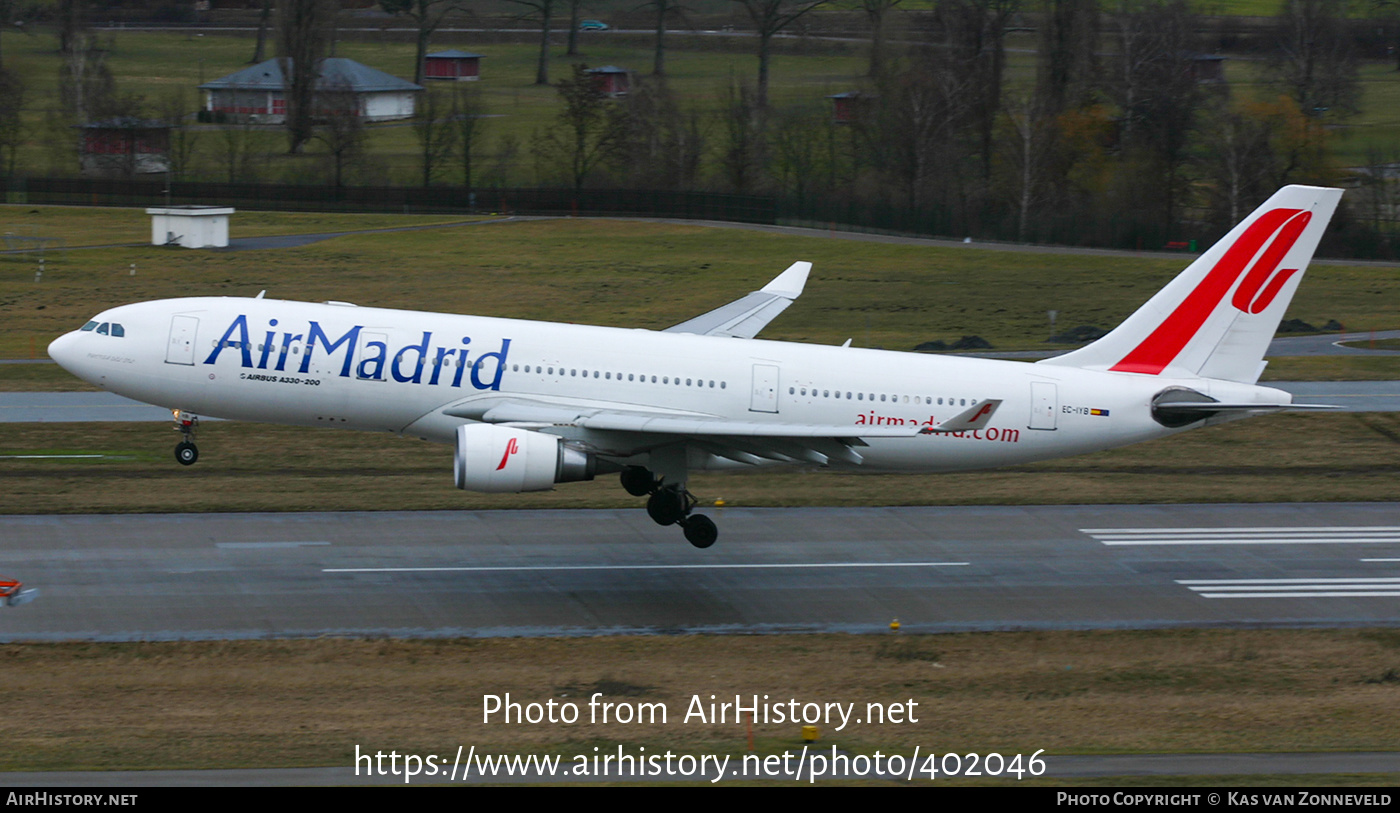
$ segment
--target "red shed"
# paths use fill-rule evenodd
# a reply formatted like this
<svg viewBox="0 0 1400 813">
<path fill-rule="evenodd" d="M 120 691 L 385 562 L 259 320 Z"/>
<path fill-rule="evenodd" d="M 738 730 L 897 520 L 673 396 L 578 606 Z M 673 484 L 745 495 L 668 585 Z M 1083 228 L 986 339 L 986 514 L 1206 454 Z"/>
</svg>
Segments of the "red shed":
<svg viewBox="0 0 1400 813">
<path fill-rule="evenodd" d="M 833 121 L 838 124 L 848 124 L 858 120 L 864 115 L 864 111 L 877 98 L 872 95 L 858 91 L 851 91 L 827 97 L 833 100 Z"/>
<path fill-rule="evenodd" d="M 113 119 L 81 125 L 80 163 L 82 174 L 90 176 L 120 177 L 167 172 L 169 168 L 169 138 L 170 124 L 159 120 L 144 120 L 131 117 L 120 117 Z"/>
<path fill-rule="evenodd" d="M 590 69 L 586 72 L 598 78 L 604 93 L 612 97 L 618 97 L 626 95 L 630 89 L 630 82 L 631 70 L 614 66 L 604 66 Z"/>
<path fill-rule="evenodd" d="M 479 61 L 484 55 L 456 50 L 448 50 L 425 55 L 423 78 L 429 80 L 475 81 L 479 79 L 480 70 Z"/>
</svg>

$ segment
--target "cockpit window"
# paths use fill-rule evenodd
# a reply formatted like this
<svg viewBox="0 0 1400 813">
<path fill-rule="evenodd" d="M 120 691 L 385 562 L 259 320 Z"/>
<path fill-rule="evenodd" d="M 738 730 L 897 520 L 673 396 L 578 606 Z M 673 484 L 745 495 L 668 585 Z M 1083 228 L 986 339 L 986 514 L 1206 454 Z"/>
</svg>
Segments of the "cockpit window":
<svg viewBox="0 0 1400 813">
<path fill-rule="evenodd" d="M 124 337 L 124 329 L 122 325 L 118 323 L 112 323 L 111 328 L 111 336 L 116 337 Z"/>
<path fill-rule="evenodd" d="M 83 331 L 92 331 L 98 326 L 98 322 L 94 320 L 86 323 L 80 330 Z"/>
<path fill-rule="evenodd" d="M 96 333 L 103 335 L 109 335 L 109 323 L 104 322 L 97 327 Z"/>
</svg>

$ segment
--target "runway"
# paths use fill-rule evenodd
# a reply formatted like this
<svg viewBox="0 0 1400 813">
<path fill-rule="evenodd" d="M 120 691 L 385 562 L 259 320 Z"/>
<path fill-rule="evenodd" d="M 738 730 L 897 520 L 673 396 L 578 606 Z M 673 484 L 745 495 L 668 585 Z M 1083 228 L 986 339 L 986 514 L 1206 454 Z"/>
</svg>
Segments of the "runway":
<svg viewBox="0 0 1400 813">
<path fill-rule="evenodd" d="M 337 635 L 484 636 L 884 630 L 896 618 L 911 633 L 1017 629 L 1103 629 L 1223 626 L 1394 626 L 1400 623 L 1400 503 L 1335 504 L 735 509 L 710 512 L 722 529 L 718 546 L 697 551 L 638 511 L 596 510 L 0 517 L 1 571 L 43 591 L 35 603 L 0 610 L 0 641 L 125 641 Z"/>
</svg>

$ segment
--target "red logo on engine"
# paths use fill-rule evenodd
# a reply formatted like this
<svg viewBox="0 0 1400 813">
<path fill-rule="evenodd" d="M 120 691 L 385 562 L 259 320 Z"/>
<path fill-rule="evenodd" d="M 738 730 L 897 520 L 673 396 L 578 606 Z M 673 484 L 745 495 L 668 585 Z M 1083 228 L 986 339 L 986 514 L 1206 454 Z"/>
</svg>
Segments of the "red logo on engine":
<svg viewBox="0 0 1400 813">
<path fill-rule="evenodd" d="M 516 438 L 511 438 L 508 443 L 502 458 L 495 471 L 501 471 L 506 465 L 510 456 L 518 452 L 518 444 Z"/>
</svg>

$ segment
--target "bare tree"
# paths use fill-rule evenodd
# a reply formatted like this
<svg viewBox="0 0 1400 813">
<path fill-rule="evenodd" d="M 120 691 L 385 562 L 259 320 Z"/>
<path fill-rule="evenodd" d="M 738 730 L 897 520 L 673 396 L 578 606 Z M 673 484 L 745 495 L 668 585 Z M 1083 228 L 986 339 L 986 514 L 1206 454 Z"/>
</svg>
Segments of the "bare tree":
<svg viewBox="0 0 1400 813">
<path fill-rule="evenodd" d="M 15 178 L 18 151 L 28 141 L 27 132 L 23 119 L 26 108 L 26 89 L 22 78 L 16 73 L 9 71 L 0 71 L 0 157 L 5 168 L 5 177 Z"/>
<path fill-rule="evenodd" d="M 1006 63 L 1005 38 L 1011 20 L 1021 7 L 1021 0 L 947 0 L 939 6 L 937 16 L 945 38 L 944 44 L 967 80 L 967 100 L 971 122 L 975 127 L 984 181 L 991 179 L 994 135 L 1001 108 L 1001 95 Z"/>
<path fill-rule="evenodd" d="M 1169 231 L 1175 224 L 1178 203 L 1185 191 L 1181 170 L 1188 157 L 1186 150 L 1205 96 L 1195 74 L 1197 18 L 1189 11 L 1185 0 L 1138 0 L 1123 3 L 1114 18 L 1119 44 L 1114 81 L 1108 84 L 1121 110 L 1120 141 L 1125 149 L 1147 156 L 1145 170 L 1155 176 L 1143 188 L 1144 203 L 1160 195 L 1162 222 Z"/>
<path fill-rule="evenodd" d="M 579 56 L 578 43 L 580 16 L 583 8 L 591 0 L 566 0 L 569 8 L 569 30 L 567 39 L 566 56 Z"/>
<path fill-rule="evenodd" d="M 834 174 L 832 162 L 835 157 L 831 149 L 833 121 L 829 110 L 824 107 L 808 106 L 779 111 L 768 130 L 767 137 L 769 164 L 768 169 L 783 191 L 793 195 L 800 207 L 822 185 L 829 185 Z"/>
<path fill-rule="evenodd" d="M 255 49 L 252 57 L 249 61 L 250 64 L 257 64 L 265 61 L 265 49 L 268 30 L 270 25 L 274 0 L 262 0 L 261 10 L 257 32 Z"/>
<path fill-rule="evenodd" d="M 54 10 L 57 26 L 60 53 L 67 54 L 77 46 L 79 36 L 88 29 L 88 0 L 57 0 Z"/>
<path fill-rule="evenodd" d="M 33 19 L 41 13 L 41 7 L 36 0 L 0 0 L 0 32 L 15 30 L 25 32 L 24 26 L 26 20 Z M 4 61 L 0 61 L 1 67 Z"/>
<path fill-rule="evenodd" d="M 1400 71 L 1400 0 L 1371 0 L 1371 9 L 1377 19 L 1383 24 L 1382 28 L 1386 39 L 1388 55 L 1395 60 L 1396 69 Z"/>
<path fill-rule="evenodd" d="M 365 134 L 360 96 L 346 83 L 335 83 L 322 88 L 316 95 L 316 127 L 314 137 L 325 145 L 333 168 L 333 182 L 336 189 L 343 188 L 346 170 L 354 166 L 363 155 Z"/>
<path fill-rule="evenodd" d="M 283 77 L 286 102 L 286 124 L 289 142 L 289 153 L 299 153 L 314 133 L 315 95 L 322 62 L 330 45 L 336 8 L 334 0 L 283 0 L 279 5 L 278 36 L 278 58 Z"/>
<path fill-rule="evenodd" d="M 1358 174 L 1360 185 L 1359 193 L 1360 203 L 1357 208 L 1367 216 L 1376 232 L 1386 235 L 1393 241 L 1398 218 L 1400 214 L 1400 152 L 1392 147 L 1385 150 L 1374 147 L 1368 150 L 1365 165 Z"/>
<path fill-rule="evenodd" d="M 1269 123 L 1238 105 L 1225 104 L 1223 100 L 1206 115 L 1200 141 L 1202 146 L 1199 173 L 1207 181 L 1206 194 L 1216 222 L 1223 225 L 1237 223 L 1250 208 L 1263 201 L 1273 190 L 1272 186 L 1266 191 L 1271 136 Z"/>
<path fill-rule="evenodd" d="M 1034 208 L 1042 202 L 1045 176 L 1047 146 L 1052 140 L 1052 122 L 1044 118 L 1037 118 L 1037 106 L 1027 94 L 1007 107 L 1005 119 L 1015 137 L 1003 140 L 1003 150 L 1006 157 L 1005 165 L 1010 169 L 1012 196 L 1017 218 L 1017 242 L 1026 242 Z"/>
<path fill-rule="evenodd" d="M 485 108 L 479 88 L 467 87 L 457 84 L 453 91 L 451 117 L 456 129 L 455 139 L 462 172 L 462 185 L 470 190 L 473 186 L 474 178 L 474 163 L 481 144 L 486 118 Z M 512 151 L 510 160 L 514 160 Z"/>
<path fill-rule="evenodd" d="M 607 96 L 598 77 L 589 73 L 586 65 L 579 63 L 573 66 L 572 78 L 558 83 L 557 90 L 565 106 L 559 115 L 557 127 L 536 133 L 532 150 L 542 165 L 561 169 L 576 190 L 581 189 L 586 181 L 605 160 L 616 142 L 616 130 L 607 106 Z"/>
<path fill-rule="evenodd" d="M 1276 21 L 1275 38 L 1278 49 L 1271 54 L 1268 64 L 1269 72 L 1275 82 L 1285 88 L 1305 115 L 1317 117 L 1327 115 L 1332 119 L 1357 113 L 1360 97 L 1359 67 L 1348 22 L 1346 0 L 1287 0 Z"/>
<path fill-rule="evenodd" d="M 962 193 L 960 173 L 968 160 L 965 132 L 969 119 L 968 94 L 971 82 L 962 66 L 947 49 L 927 49 L 915 65 L 900 73 L 887 76 L 878 86 L 872 108 L 855 122 L 867 158 L 884 178 L 886 188 L 899 191 L 904 206 L 915 211 Z"/>
<path fill-rule="evenodd" d="M 885 60 L 885 27 L 887 14 L 903 0 L 861 0 L 861 5 L 871 29 L 871 44 L 868 75 L 874 79 L 883 73 Z"/>
<path fill-rule="evenodd" d="M 746 83 L 731 81 L 727 89 L 727 95 L 720 112 L 722 139 L 720 163 L 726 184 L 734 191 L 742 193 L 750 191 L 762 162 L 762 131 L 759 125 L 759 113 L 755 90 Z"/>
<path fill-rule="evenodd" d="M 759 70 L 755 101 L 759 111 L 767 110 L 769 74 L 773 37 L 805 15 L 824 4 L 827 0 L 732 0 L 743 5 L 755 26 L 758 43 Z"/>
<path fill-rule="evenodd" d="M 1047 115 L 1054 115 L 1086 105 L 1097 81 L 1098 0 L 1045 0 L 1040 36 L 1036 99 Z"/>
<path fill-rule="evenodd" d="M 169 140 L 167 158 L 173 180 L 182 180 L 190 171 L 196 146 L 198 142 L 200 133 L 189 126 L 189 117 L 191 106 L 187 90 L 181 86 L 169 90 L 159 101 L 159 112 L 160 118 L 168 128 Z"/>
<path fill-rule="evenodd" d="M 512 3 L 530 9 L 522 16 L 535 19 L 539 22 L 541 29 L 541 35 L 537 63 L 536 85 L 549 85 L 548 71 L 549 43 L 553 11 L 555 0 L 507 0 Z"/>
<path fill-rule="evenodd" d="M 422 94 L 417 112 L 412 124 L 415 135 L 419 143 L 422 169 L 422 186 L 427 187 L 432 184 L 435 174 L 440 171 L 453 153 L 457 132 L 455 110 L 439 92 L 428 90 Z"/>
<path fill-rule="evenodd" d="M 428 43 L 432 35 L 442 23 L 448 14 L 459 11 L 465 7 L 463 0 L 380 0 L 381 9 L 391 14 L 406 16 L 414 22 L 416 27 L 416 54 L 414 83 L 422 85 L 424 80 L 424 64 Z"/>
<path fill-rule="evenodd" d="M 223 171 L 228 183 L 246 182 L 257 182 L 264 162 L 264 131 L 257 125 L 250 122 L 246 116 L 242 121 L 221 125 L 215 142 L 216 158 Z"/>
<path fill-rule="evenodd" d="M 663 79 L 648 79 L 635 84 L 617 111 L 618 136 L 612 159 L 615 175 L 636 187 L 680 190 L 693 189 L 698 185 L 701 162 L 704 154 L 706 130 L 703 117 L 695 110 L 682 110 L 675 96 Z"/>
<path fill-rule="evenodd" d="M 654 51 L 652 75 L 661 76 L 665 74 L 666 39 L 668 21 L 674 17 L 683 16 L 687 10 L 675 0 L 648 0 L 638 8 L 651 8 L 655 13 L 655 32 Z"/>
<path fill-rule="evenodd" d="M 96 119 L 116 114 L 123 105 L 118 104 L 115 80 L 106 62 L 110 48 L 84 29 L 73 34 L 61 65 L 60 99 L 63 109 L 79 123 L 87 123 Z"/>
</svg>

